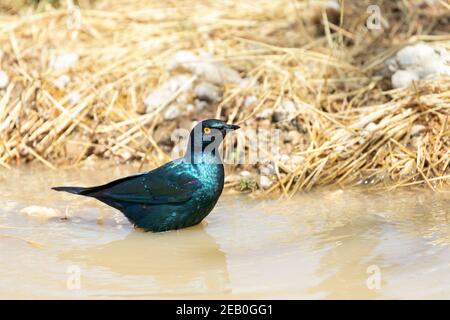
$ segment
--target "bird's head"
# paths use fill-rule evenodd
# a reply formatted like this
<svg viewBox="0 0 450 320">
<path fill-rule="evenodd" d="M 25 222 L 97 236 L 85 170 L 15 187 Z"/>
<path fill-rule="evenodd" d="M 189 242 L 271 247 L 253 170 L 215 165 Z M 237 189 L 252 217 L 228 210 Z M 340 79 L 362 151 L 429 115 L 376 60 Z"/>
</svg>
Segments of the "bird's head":
<svg viewBox="0 0 450 320">
<path fill-rule="evenodd" d="M 231 124 L 226 124 L 224 121 L 216 119 L 208 119 L 200 122 L 193 128 L 190 134 L 186 156 L 193 160 L 192 155 L 212 155 L 215 157 L 219 156 L 218 149 L 225 136 L 230 132 L 239 129 L 239 126 Z"/>
</svg>

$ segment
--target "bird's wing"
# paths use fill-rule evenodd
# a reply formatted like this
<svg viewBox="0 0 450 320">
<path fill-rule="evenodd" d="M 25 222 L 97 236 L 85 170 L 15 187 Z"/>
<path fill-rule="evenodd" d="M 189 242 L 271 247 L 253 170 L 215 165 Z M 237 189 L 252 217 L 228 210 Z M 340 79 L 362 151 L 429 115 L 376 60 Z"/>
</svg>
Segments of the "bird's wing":
<svg viewBox="0 0 450 320">
<path fill-rule="evenodd" d="M 192 196 L 193 192 L 202 186 L 201 182 L 195 177 L 189 166 L 182 162 L 174 161 L 152 171 L 131 176 L 116 180 L 104 185 L 88 189 L 85 194 L 93 197 L 107 199 L 145 204 L 181 203 L 189 200 Z"/>
</svg>

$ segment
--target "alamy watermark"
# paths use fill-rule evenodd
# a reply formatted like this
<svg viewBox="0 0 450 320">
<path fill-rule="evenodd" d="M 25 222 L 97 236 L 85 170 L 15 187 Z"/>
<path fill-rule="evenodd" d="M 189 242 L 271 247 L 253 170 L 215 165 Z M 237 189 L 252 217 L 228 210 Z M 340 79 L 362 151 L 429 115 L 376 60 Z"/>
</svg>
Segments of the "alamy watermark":
<svg viewBox="0 0 450 320">
<path fill-rule="evenodd" d="M 366 11 L 369 15 L 366 21 L 366 27 L 370 30 L 380 30 L 384 28 L 388 28 L 389 27 L 389 23 L 384 19 L 382 15 L 381 8 L 377 5 L 369 5 Z"/>
<path fill-rule="evenodd" d="M 375 265 L 371 265 L 367 268 L 366 272 L 371 275 L 367 278 L 366 283 L 366 285 L 369 290 L 379 290 L 381 287 L 381 270 L 379 266 Z"/>
<path fill-rule="evenodd" d="M 172 132 L 171 137 L 171 141 L 175 144 L 170 156 L 173 160 L 182 157 L 187 153 L 221 154 L 223 159 L 223 164 L 255 164 L 280 158 L 281 130 L 275 129 L 262 129 L 242 128 L 237 131 L 230 131 L 225 134 L 230 136 L 225 139 L 223 131 L 217 130 L 212 130 L 206 135 L 192 133 L 187 129 L 177 129 Z"/>
<path fill-rule="evenodd" d="M 66 272 L 68 275 L 66 282 L 66 288 L 69 290 L 80 290 L 81 288 L 81 268 L 76 265 L 72 265 L 67 267 Z"/>
</svg>

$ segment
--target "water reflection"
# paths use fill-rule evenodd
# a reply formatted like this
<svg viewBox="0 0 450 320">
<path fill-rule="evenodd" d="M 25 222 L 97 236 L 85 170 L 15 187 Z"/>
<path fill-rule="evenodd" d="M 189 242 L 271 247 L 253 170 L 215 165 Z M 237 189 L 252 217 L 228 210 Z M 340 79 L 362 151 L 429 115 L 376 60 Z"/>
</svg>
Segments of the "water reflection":
<svg viewBox="0 0 450 320">
<path fill-rule="evenodd" d="M 157 234 L 151 233 L 145 233 L 139 230 L 133 230 L 125 238 L 107 243 L 102 245 L 67 251 L 59 255 L 62 260 L 69 260 L 86 268 L 103 268 L 114 273 L 119 276 L 148 276 L 154 281 L 151 286 L 147 287 L 148 293 L 161 291 L 162 287 L 166 292 L 187 289 L 199 292 L 221 293 L 228 291 L 229 278 L 226 265 L 225 255 L 220 249 L 213 237 L 207 234 L 202 226 L 194 227 L 174 232 L 169 232 Z"/>
<path fill-rule="evenodd" d="M 208 218 L 209 224 L 179 231 L 156 234 L 135 231 L 128 222 L 119 222 L 120 213 L 96 201 L 52 192 L 48 187 L 69 181 L 74 184 L 93 185 L 110 180 L 110 176 L 123 176 L 135 172 L 136 168 L 124 168 L 60 171 L 52 171 L 28 168 L 7 173 L 1 182 L 5 185 L 0 190 L 0 226 L 13 227 L 0 229 L 0 256 L 0 297 L 34 298 L 109 297 L 138 298 L 350 298 L 450 298 L 450 207 L 449 192 L 433 193 L 423 189 L 388 193 L 363 190 L 324 190 L 300 194 L 290 201 L 252 200 L 245 198 L 224 196 Z M 35 220 L 21 213 L 21 208 L 32 205 L 46 206 L 63 211 L 69 208 L 70 220 Z M 67 290 L 67 267 L 74 264 L 80 266 L 82 275 L 82 288 L 78 291 Z M 369 266 L 376 266 L 381 271 L 380 288 L 372 291 L 367 285 Z M 44 244 L 41 248 L 32 247 L 25 239 Z"/>
</svg>

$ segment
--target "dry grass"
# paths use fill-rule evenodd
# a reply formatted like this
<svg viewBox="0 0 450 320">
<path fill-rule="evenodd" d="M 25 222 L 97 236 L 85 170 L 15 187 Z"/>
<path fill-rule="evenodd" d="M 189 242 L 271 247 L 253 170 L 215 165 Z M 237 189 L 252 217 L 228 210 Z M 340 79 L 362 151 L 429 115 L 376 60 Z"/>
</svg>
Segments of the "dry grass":
<svg viewBox="0 0 450 320">
<path fill-rule="evenodd" d="M 0 16 L 0 67 L 12 78 L 9 84 L 0 94 L 0 165 L 6 168 L 30 161 L 39 161 L 52 168 L 77 166 L 98 157 L 123 161 L 139 161 L 154 167 L 166 161 L 173 145 L 169 140 L 170 132 L 179 127 L 189 127 L 193 121 L 216 116 L 252 128 L 281 129 L 285 135 L 296 132 L 295 140 L 282 136 L 282 152 L 291 157 L 296 156 L 297 163 L 288 165 L 278 158 L 271 159 L 275 168 L 273 175 L 274 184 L 265 193 L 280 191 L 288 198 L 298 191 L 321 185 L 375 184 L 389 188 L 419 184 L 435 189 L 444 185 L 450 176 L 449 135 L 450 82 L 446 79 L 423 81 L 405 89 L 389 90 L 389 81 L 382 72 L 384 61 L 405 45 L 422 41 L 450 48 L 448 13 L 450 9 L 446 1 L 434 1 L 434 6 L 422 1 L 377 1 L 382 10 L 384 30 L 368 30 L 365 26 L 367 6 L 375 1 L 341 1 L 340 11 L 325 9 L 327 1 L 190 1 L 100 1 L 79 11 L 63 2 L 61 8 L 40 12 L 24 9 L 18 13 L 11 11 Z M 250 81 L 247 85 L 224 83 L 221 102 L 211 103 L 201 112 L 191 111 L 174 120 L 164 120 L 163 113 L 180 92 L 151 112 L 146 113 L 143 100 L 147 93 L 174 75 L 165 65 L 179 50 L 206 51 Z M 257 113 L 268 109 L 277 110 L 286 98 L 297 105 L 297 112 L 281 120 L 256 118 Z M 53 70 L 48 67 L 52 58 L 62 52 L 76 53 L 80 58 L 69 70 Z M 71 78 L 65 88 L 58 88 L 54 83 L 63 73 Z M 229 169 L 257 171 L 260 165 L 234 167 Z M 245 105 L 247 96 L 256 96 L 256 103 Z"/>
</svg>

